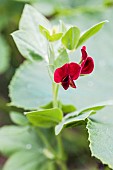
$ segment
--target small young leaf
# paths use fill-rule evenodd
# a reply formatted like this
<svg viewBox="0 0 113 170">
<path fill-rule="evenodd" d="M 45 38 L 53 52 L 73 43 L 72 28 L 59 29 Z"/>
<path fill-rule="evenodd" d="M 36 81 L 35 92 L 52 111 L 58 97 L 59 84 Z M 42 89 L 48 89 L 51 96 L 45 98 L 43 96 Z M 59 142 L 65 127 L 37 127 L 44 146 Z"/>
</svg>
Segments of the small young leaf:
<svg viewBox="0 0 113 170">
<path fill-rule="evenodd" d="M 54 126 L 60 122 L 62 120 L 63 114 L 61 110 L 57 108 L 52 108 L 50 109 L 41 110 L 37 111 L 27 112 L 25 113 L 28 119 L 33 125 L 41 127 L 49 127 Z"/>
<path fill-rule="evenodd" d="M 71 27 L 65 34 L 62 38 L 62 42 L 65 47 L 70 50 L 71 50 L 75 49 L 80 37 L 80 31 L 78 27 Z"/>
<path fill-rule="evenodd" d="M 11 120 L 18 125 L 22 125 L 23 126 L 28 125 L 28 121 L 26 117 L 20 113 L 15 112 L 11 112 L 10 115 Z"/>
<path fill-rule="evenodd" d="M 59 28 L 61 32 L 65 33 L 67 31 L 67 27 L 66 26 L 62 20 L 60 20 L 60 28 Z"/>
<path fill-rule="evenodd" d="M 40 25 L 39 24 L 39 29 L 42 34 L 47 38 L 47 40 L 51 42 L 56 41 L 60 39 L 62 37 L 63 33 L 56 33 L 51 35 L 49 31 L 44 27 Z"/>
<path fill-rule="evenodd" d="M 84 33 L 83 34 L 80 38 L 77 45 L 77 48 L 81 45 L 88 39 L 99 31 L 103 26 L 106 22 L 109 22 L 105 20 L 106 21 L 103 21 L 95 25 L 90 28 Z"/>
<path fill-rule="evenodd" d="M 63 113 L 69 113 L 73 112 L 77 110 L 75 106 L 70 104 L 64 105 L 63 103 L 62 105 L 62 109 Z"/>
</svg>

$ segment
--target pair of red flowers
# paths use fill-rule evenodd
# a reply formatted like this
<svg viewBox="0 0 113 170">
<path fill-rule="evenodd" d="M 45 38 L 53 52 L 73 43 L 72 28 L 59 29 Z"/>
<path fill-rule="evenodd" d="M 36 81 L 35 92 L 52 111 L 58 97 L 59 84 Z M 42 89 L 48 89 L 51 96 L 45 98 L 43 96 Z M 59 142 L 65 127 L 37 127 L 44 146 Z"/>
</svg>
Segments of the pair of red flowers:
<svg viewBox="0 0 113 170">
<path fill-rule="evenodd" d="M 89 74 L 93 71 L 94 67 L 94 62 L 92 58 L 93 57 L 89 57 L 86 51 L 86 47 L 84 45 L 81 50 L 82 54 L 82 58 L 80 64 L 75 63 L 73 62 L 64 64 L 62 67 L 56 69 L 54 73 L 54 81 L 57 83 L 61 83 L 61 84 L 66 91 L 69 87 L 70 85 L 72 88 L 76 88 L 76 86 L 74 82 L 74 80 L 79 79 L 77 78 L 81 75 Z"/>
</svg>

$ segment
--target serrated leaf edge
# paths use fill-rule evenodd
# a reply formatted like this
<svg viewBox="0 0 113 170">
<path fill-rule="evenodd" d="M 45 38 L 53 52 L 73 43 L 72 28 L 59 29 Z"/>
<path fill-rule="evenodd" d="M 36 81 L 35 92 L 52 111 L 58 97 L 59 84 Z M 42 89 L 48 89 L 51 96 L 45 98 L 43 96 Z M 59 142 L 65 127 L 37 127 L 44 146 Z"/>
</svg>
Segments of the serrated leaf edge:
<svg viewBox="0 0 113 170">
<path fill-rule="evenodd" d="M 91 152 L 91 156 L 96 158 L 100 160 L 103 164 L 105 164 L 109 166 L 109 168 L 113 169 L 112 165 L 108 164 L 105 159 L 101 158 L 96 154 L 94 153 L 92 148 L 93 140 L 92 142 L 91 137 L 90 130 L 89 129 L 91 120 L 88 118 L 87 117 L 87 121 L 88 119 L 86 127 L 88 134 L 89 147 Z"/>
</svg>

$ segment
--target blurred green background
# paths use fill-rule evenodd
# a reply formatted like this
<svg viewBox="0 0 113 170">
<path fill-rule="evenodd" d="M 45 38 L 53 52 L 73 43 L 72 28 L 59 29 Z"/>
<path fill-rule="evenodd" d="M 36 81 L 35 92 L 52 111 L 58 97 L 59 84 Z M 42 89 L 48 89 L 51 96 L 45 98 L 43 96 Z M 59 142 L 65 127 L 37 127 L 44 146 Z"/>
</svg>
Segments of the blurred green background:
<svg viewBox="0 0 113 170">
<path fill-rule="evenodd" d="M 96 0 L 98 1 L 90 0 L 33 0 L 0 0 L 0 126 L 7 124 L 12 124 L 8 115 L 9 109 L 5 104 L 9 102 L 8 93 L 8 85 L 14 73 L 16 68 L 23 62 L 23 58 L 18 51 L 14 43 L 10 34 L 14 31 L 18 29 L 18 25 L 21 14 L 25 3 L 30 3 L 46 16 L 50 20 L 54 23 L 58 23 L 60 19 L 67 23 L 71 24 L 76 25 L 83 31 L 88 28 L 94 24 L 103 20 L 109 20 L 109 21 L 100 32 L 93 37 L 85 44 L 88 48 L 88 53 L 94 58 L 95 62 L 95 70 L 93 74 L 89 76 L 85 79 L 84 78 L 77 82 L 77 85 L 80 86 L 76 91 L 76 98 L 77 99 L 73 100 L 73 94 L 69 95 L 71 104 L 74 100 L 78 108 L 88 105 L 107 100 L 113 100 L 113 43 L 112 39 L 113 35 L 113 0 Z M 69 130 L 65 130 L 63 134 L 65 149 L 69 156 L 68 162 L 70 170 L 75 168 L 79 170 L 99 170 L 110 170 L 107 166 L 102 165 L 99 161 L 94 158 L 90 158 L 90 154 L 88 146 L 87 133 L 84 127 L 79 127 L 74 130 L 70 129 Z M 1 168 L 6 158 L 0 155 L 0 164 Z M 77 52 L 72 58 L 73 60 L 75 56 L 79 57 L 81 53 Z M 67 92 L 70 93 L 70 90 Z M 64 94 L 65 97 L 65 91 Z"/>
</svg>

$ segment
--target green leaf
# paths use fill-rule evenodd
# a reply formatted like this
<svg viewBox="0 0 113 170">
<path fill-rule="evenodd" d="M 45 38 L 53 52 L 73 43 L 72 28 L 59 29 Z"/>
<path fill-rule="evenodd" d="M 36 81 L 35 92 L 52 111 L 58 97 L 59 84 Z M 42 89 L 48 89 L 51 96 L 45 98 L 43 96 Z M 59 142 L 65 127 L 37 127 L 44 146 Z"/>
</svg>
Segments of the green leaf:
<svg viewBox="0 0 113 170">
<path fill-rule="evenodd" d="M 101 111 L 100 111 L 95 115 L 90 118 L 92 119 L 88 119 L 87 126 L 89 136 L 90 148 L 92 156 L 93 156 L 101 160 L 103 164 L 107 164 L 112 170 L 113 168 L 113 151 L 112 153 L 113 147 L 113 120 L 113 106 L 111 107 L 107 107 Z"/>
<path fill-rule="evenodd" d="M 54 155 L 48 149 L 40 138 L 37 132 L 33 128 L 27 127 L 8 126 L 6 126 L 0 129 L 0 152 L 10 157 L 5 164 L 4 168 L 2 169 L 6 170 L 10 170 L 14 169 L 19 170 L 31 170 L 31 169 L 35 170 L 40 169 L 40 170 L 44 170 L 48 169 L 48 163 L 52 161 L 50 160 L 53 159 Z M 51 154 L 51 159 L 50 156 L 49 154 L 49 158 L 47 153 Z M 31 160 L 32 157 L 32 162 Z"/>
<path fill-rule="evenodd" d="M 59 55 L 54 62 L 54 69 L 55 69 L 59 67 L 60 67 L 66 63 L 69 63 L 69 58 L 67 53 L 65 49 L 61 49 L 59 53 Z"/>
<path fill-rule="evenodd" d="M 35 148 L 40 147 L 40 143 L 38 142 L 37 141 L 37 137 L 34 131 L 28 127 L 27 126 L 23 127 L 13 126 L 6 126 L 0 129 L 0 151 L 6 155 L 8 155 L 8 156 L 13 154 L 14 153 L 20 151 L 18 150 L 23 150 L 28 151 L 33 150 L 34 152 Z"/>
<path fill-rule="evenodd" d="M 73 112 L 77 110 L 75 106 L 70 104 L 62 104 L 62 109 L 63 113 L 69 113 Z"/>
<path fill-rule="evenodd" d="M 63 33 L 55 33 L 51 35 L 49 31 L 44 27 L 40 25 L 39 24 L 39 29 L 41 33 L 45 36 L 45 38 L 51 42 L 56 41 L 60 39 L 62 37 Z"/>
<path fill-rule="evenodd" d="M 30 30 L 35 32 L 39 32 L 38 27 L 39 25 L 43 25 L 42 26 L 47 28 L 47 29 L 51 28 L 51 24 L 50 24 L 49 20 L 46 19 L 43 15 L 30 5 L 26 4 L 25 6 L 20 20 L 19 27 L 20 30 L 30 31 Z"/>
<path fill-rule="evenodd" d="M 11 99 L 11 105 L 12 105 L 23 108 L 27 110 L 29 110 L 38 109 L 40 105 L 43 105 L 50 101 L 52 97 L 51 87 L 51 83 L 46 66 L 44 63 L 45 62 L 30 62 L 26 61 L 18 68 L 10 84 L 9 89 L 9 95 Z"/>
<path fill-rule="evenodd" d="M 91 115 L 96 113 L 96 112 L 101 110 L 102 109 L 106 106 L 113 105 L 113 101 L 108 101 L 104 102 L 100 104 L 91 106 L 91 107 L 81 109 L 74 112 L 68 114 L 63 117 L 62 122 L 59 123 L 55 128 L 55 134 L 58 135 L 61 131 L 63 128 L 67 127 L 71 127 L 76 126 L 76 125 L 85 123 L 84 121 Z"/>
<path fill-rule="evenodd" d="M 66 128 L 67 127 L 71 127 L 75 126 L 79 124 L 83 124 L 86 119 L 91 115 L 95 113 L 95 111 L 89 111 L 81 115 L 78 114 L 78 116 L 76 112 L 72 112 L 76 115 L 71 118 L 66 119 L 66 117 L 63 118 L 62 122 L 57 125 L 56 124 L 55 131 L 55 135 L 58 135 L 64 127 Z"/>
<path fill-rule="evenodd" d="M 67 28 L 65 24 L 61 19 L 60 22 L 60 28 L 59 28 L 61 32 L 65 33 L 67 30 Z"/>
<path fill-rule="evenodd" d="M 10 57 L 9 59 L 10 50 L 8 45 L 4 38 L 0 35 L 0 73 L 2 73 L 6 71 L 8 69 L 9 65 Z"/>
<path fill-rule="evenodd" d="M 54 126 L 59 123 L 62 119 L 63 115 L 62 111 L 58 108 L 50 108 L 52 109 L 38 110 L 40 111 L 25 112 L 26 115 L 28 119 L 33 125 L 41 127 L 49 127 Z"/>
<path fill-rule="evenodd" d="M 41 35 L 36 33 L 32 31 L 28 31 L 18 30 L 11 34 L 18 48 L 18 49 L 23 56 L 24 57 L 32 61 L 35 60 L 33 59 L 37 60 L 41 59 L 42 56 L 47 62 L 47 45 L 45 41 Z"/>
<path fill-rule="evenodd" d="M 70 50 L 71 50 L 75 49 L 80 37 L 80 31 L 78 27 L 71 27 L 65 34 L 62 38 L 62 42 L 65 47 Z"/>
<path fill-rule="evenodd" d="M 90 28 L 84 33 L 83 34 L 80 38 L 77 45 L 77 48 L 81 45 L 88 39 L 99 31 L 103 26 L 106 22 L 109 22 L 106 20 L 104 21 L 103 21 L 95 25 Z"/>
<path fill-rule="evenodd" d="M 46 158 L 41 155 L 40 157 L 36 152 L 37 151 L 30 151 L 32 152 L 24 151 L 20 151 L 22 152 L 18 152 L 12 155 L 6 163 L 3 169 L 4 170 L 11 170 L 13 169 L 18 170 L 22 169 L 20 170 L 29 170 L 34 169 L 32 170 L 37 170 L 37 168 L 41 170 L 42 170 L 46 169 L 44 168 L 47 167 L 47 162 Z M 32 157 L 32 162 L 31 160 Z"/>
<path fill-rule="evenodd" d="M 31 6 L 27 4 L 24 9 L 22 15 L 22 16 L 20 20 L 19 26 L 19 30 L 13 33 L 12 32 L 12 36 L 18 48 L 18 49 L 23 56 L 24 57 L 30 60 L 34 60 L 35 59 L 39 60 L 40 58 L 41 57 L 47 61 L 48 61 L 47 56 L 47 43 L 44 37 L 40 33 L 39 28 L 38 30 L 39 24 L 40 24 L 48 28 L 50 28 L 51 27 L 49 21 L 41 14 L 34 8 Z"/>
<path fill-rule="evenodd" d="M 28 125 L 28 121 L 25 116 L 20 113 L 16 112 L 11 112 L 10 115 L 11 120 L 16 124 L 19 125 L 24 125 L 22 126 Z"/>
</svg>

